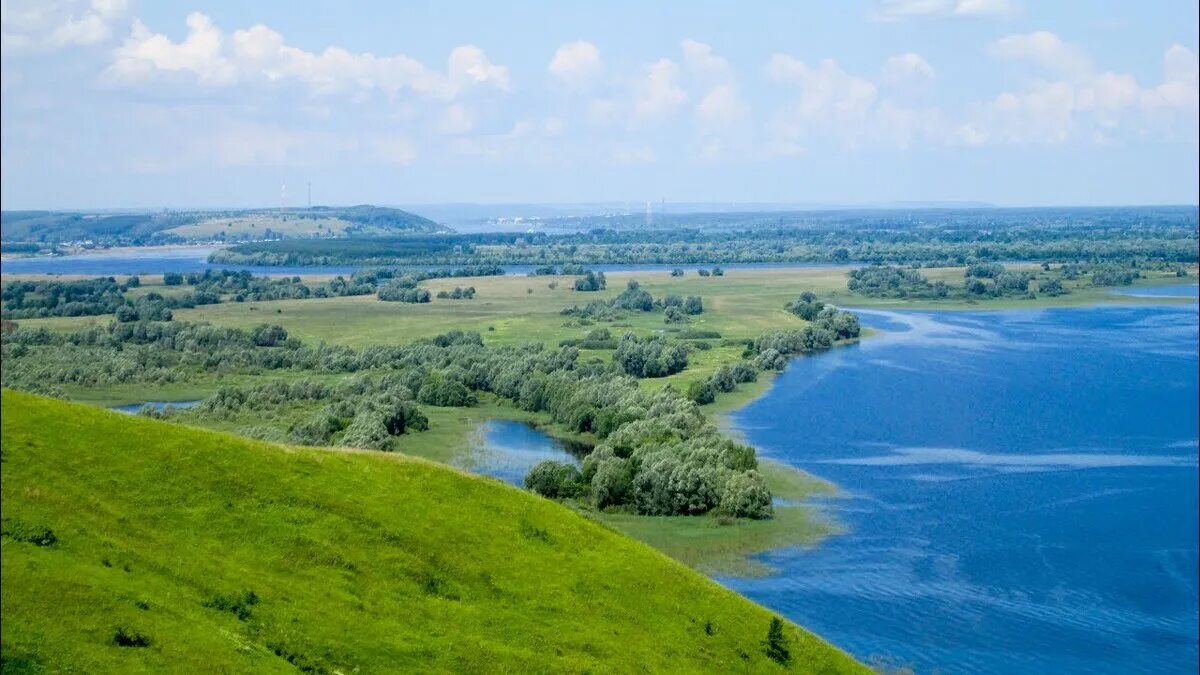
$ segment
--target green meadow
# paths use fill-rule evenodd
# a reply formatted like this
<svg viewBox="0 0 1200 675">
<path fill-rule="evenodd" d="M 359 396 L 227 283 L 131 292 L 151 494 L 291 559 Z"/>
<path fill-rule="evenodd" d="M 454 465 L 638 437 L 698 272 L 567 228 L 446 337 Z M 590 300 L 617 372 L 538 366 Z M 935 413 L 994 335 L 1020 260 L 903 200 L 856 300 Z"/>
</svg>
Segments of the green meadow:
<svg viewBox="0 0 1200 675">
<path fill-rule="evenodd" d="M 791 658 L 786 667 L 766 657 L 762 646 L 773 614 L 652 549 L 552 502 L 492 480 L 404 455 L 288 447 L 7 391 L 3 393 L 2 633 L 4 672 L 698 672 L 868 672 L 848 656 L 790 622 L 783 627 Z"/>
</svg>

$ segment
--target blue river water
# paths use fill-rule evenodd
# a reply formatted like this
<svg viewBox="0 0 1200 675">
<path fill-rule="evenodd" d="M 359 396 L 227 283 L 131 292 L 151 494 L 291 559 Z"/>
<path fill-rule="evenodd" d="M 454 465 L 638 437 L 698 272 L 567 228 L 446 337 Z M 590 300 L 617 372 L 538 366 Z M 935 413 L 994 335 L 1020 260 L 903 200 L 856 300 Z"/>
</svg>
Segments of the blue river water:
<svg viewBox="0 0 1200 675">
<path fill-rule="evenodd" d="M 764 557 L 781 572 L 767 579 L 722 579 L 730 587 L 790 617 L 864 660 L 879 655 L 922 672 L 1059 673 L 1195 672 L 1197 667 L 1197 548 L 1198 330 L 1196 306 L 1133 306 L 977 313 L 860 313 L 866 324 L 886 332 L 856 345 L 793 361 L 767 394 L 734 415 L 735 422 L 760 453 L 830 479 L 846 493 L 824 505 L 849 530 L 811 550 L 776 551 Z"/>
<path fill-rule="evenodd" d="M 214 264 L 207 261 L 208 255 L 216 249 L 205 247 L 180 247 L 167 249 L 81 254 L 58 256 L 37 256 L 0 261 L 0 274 L 94 275 L 101 276 L 130 274 L 199 273 L 209 270 L 246 271 L 263 276 L 340 275 L 348 276 L 364 266 L 267 266 Z M 603 264 L 587 265 L 588 269 L 606 272 L 668 271 L 678 267 L 692 274 L 700 267 L 710 268 L 718 265 L 727 270 L 830 267 L 828 263 L 731 263 L 717 265 L 631 264 Z M 536 268 L 532 265 L 503 265 L 506 275 L 527 275 Z M 448 267 L 445 265 L 431 266 L 416 266 L 430 269 Z"/>
<path fill-rule="evenodd" d="M 734 415 L 734 421 L 761 454 L 834 481 L 844 493 L 820 505 L 848 530 L 811 549 L 773 551 L 763 558 L 780 572 L 762 579 L 723 578 L 719 581 L 811 629 L 863 660 L 913 667 L 918 673 L 1072 673 L 1195 672 L 1197 667 L 1198 445 L 1197 308 L 1177 305 L 986 312 L 859 312 L 865 324 L 882 332 L 858 344 L 792 362 L 768 393 Z M 523 423 L 491 421 L 480 430 L 485 451 L 470 468 L 518 484 L 528 468 L 541 459 L 569 459 L 574 455 L 560 443 Z"/>
</svg>

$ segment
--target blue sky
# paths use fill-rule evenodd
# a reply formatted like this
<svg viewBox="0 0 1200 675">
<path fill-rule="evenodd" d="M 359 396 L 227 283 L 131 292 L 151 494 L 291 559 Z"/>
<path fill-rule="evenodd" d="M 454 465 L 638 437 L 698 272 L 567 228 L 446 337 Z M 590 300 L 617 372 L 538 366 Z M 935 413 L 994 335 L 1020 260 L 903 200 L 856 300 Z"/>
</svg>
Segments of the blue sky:
<svg viewBox="0 0 1200 675">
<path fill-rule="evenodd" d="M 1032 2 L 1017 0 L 894 0 L 858 3 L 710 2 L 253 2 L 67 0 L 34 2 L 3 0 L 3 59 L 0 140 L 3 208 L 248 206 L 278 204 L 281 184 L 298 205 L 310 180 L 315 203 L 687 201 L 849 203 L 912 201 L 985 201 L 1008 205 L 1197 203 L 1197 2 Z"/>
</svg>

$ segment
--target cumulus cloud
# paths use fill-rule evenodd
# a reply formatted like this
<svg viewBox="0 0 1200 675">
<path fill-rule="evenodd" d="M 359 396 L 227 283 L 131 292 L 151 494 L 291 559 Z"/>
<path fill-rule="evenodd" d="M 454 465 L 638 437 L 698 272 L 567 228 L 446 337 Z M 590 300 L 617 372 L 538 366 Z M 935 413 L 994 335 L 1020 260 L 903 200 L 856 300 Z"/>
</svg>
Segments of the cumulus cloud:
<svg viewBox="0 0 1200 675">
<path fill-rule="evenodd" d="M 298 82 L 315 94 L 380 91 L 393 96 L 403 89 L 438 99 L 451 99 L 466 91 L 475 89 L 505 91 L 511 88 L 508 68 L 492 63 L 480 48 L 470 45 L 456 47 L 450 52 L 445 72 L 438 72 L 405 55 L 379 56 L 369 53 L 353 53 L 341 47 L 329 47 L 320 52 L 311 52 L 288 45 L 279 33 L 262 24 L 238 31 L 227 37 L 205 14 L 193 13 L 186 18 L 188 33 L 182 41 L 176 42 L 136 21 L 127 40 L 114 51 L 112 61 L 102 76 L 102 81 L 123 86 L 148 85 L 163 77 L 191 76 L 196 83 L 207 86 L 225 86 L 242 83 Z"/>
<path fill-rule="evenodd" d="M 1027 34 L 1010 35 L 993 42 L 989 49 L 993 56 L 1004 59 L 1022 59 L 1030 61 L 1051 72 L 1076 80 L 1090 77 L 1093 73 L 1094 69 L 1090 60 L 1082 50 L 1075 46 L 1064 43 L 1056 34 L 1046 31 L 1039 31 Z"/>
<path fill-rule="evenodd" d="M 5 49 L 46 49 L 50 50 L 74 46 L 90 46 L 102 44 L 113 38 L 115 25 L 124 18 L 127 11 L 127 0 L 70 0 L 59 2 L 5 0 L 0 17 L 0 33 Z"/>
<path fill-rule="evenodd" d="M 1190 134 L 1195 135 L 1194 118 L 1197 106 L 1196 56 L 1188 48 L 1177 45 L 1170 47 L 1164 56 L 1164 78 L 1162 84 L 1144 88 L 1132 75 L 1112 72 L 1098 72 L 1091 60 L 1080 47 L 1065 43 L 1055 34 L 1044 32 L 1010 36 L 994 42 L 989 51 L 994 57 L 1026 59 L 1038 65 L 1047 77 L 1034 79 L 1021 89 L 1001 93 L 989 102 L 975 106 L 956 132 L 956 140 L 970 144 L 1005 142 L 1038 142 L 1061 143 L 1077 137 L 1106 143 L 1125 126 L 1140 134 L 1156 130 L 1168 136 L 1178 135 L 1180 115 L 1191 118 L 1187 125 Z"/>
<path fill-rule="evenodd" d="M 714 88 L 704 96 L 696 106 L 696 115 L 698 124 L 701 130 L 707 132 L 713 132 L 725 129 L 746 118 L 749 114 L 749 108 L 740 98 L 735 88 L 729 85 L 723 85 Z"/>
<path fill-rule="evenodd" d="M 157 72 L 170 73 L 188 73 L 195 76 L 198 82 L 205 85 L 226 85 L 234 83 L 238 77 L 238 70 L 223 54 L 224 37 L 207 16 L 193 12 L 186 19 L 188 34 L 182 42 L 174 43 L 164 35 L 152 33 L 141 21 L 135 21 L 128 40 L 114 52 L 113 62 L 105 72 L 105 79 L 113 83 L 132 84 L 143 81 Z"/>
<path fill-rule="evenodd" d="M 714 54 L 711 45 L 688 39 L 684 39 L 680 44 L 684 57 L 684 63 L 691 75 L 701 83 L 711 85 L 721 85 L 730 83 L 734 79 L 732 67 L 727 60 Z"/>
<path fill-rule="evenodd" d="M 668 116 L 687 100 L 687 94 L 680 85 L 680 68 L 677 63 L 665 58 L 645 67 L 644 74 L 635 82 L 634 103 L 633 109 L 635 122 L 658 121 Z"/>
<path fill-rule="evenodd" d="M 549 73 L 571 89 L 582 91 L 589 89 L 603 76 L 604 68 L 598 48 L 591 42 L 579 40 L 561 45 L 556 51 L 547 67 Z"/>
<path fill-rule="evenodd" d="M 768 121 L 768 153 L 788 155 L 803 152 L 808 145 L 836 140 L 848 148 L 869 144 L 883 144 L 906 150 L 918 139 L 940 139 L 945 125 L 943 112 L 935 107 L 917 105 L 911 101 L 913 88 L 927 86 L 934 76 L 932 67 L 919 55 L 911 53 L 890 58 L 881 69 L 880 84 L 887 85 L 885 90 L 867 77 L 848 73 L 834 59 L 823 59 L 814 66 L 787 54 L 775 54 L 765 67 L 769 78 L 781 83 L 796 85 L 801 89 L 798 99 L 776 111 Z"/>
<path fill-rule="evenodd" d="M 928 86 L 935 79 L 935 73 L 933 68 L 921 55 L 911 52 L 890 57 L 885 62 L 881 72 L 881 83 L 897 89 L 919 90 Z"/>
<path fill-rule="evenodd" d="M 1150 110 L 1175 109 L 1186 111 L 1195 111 L 1199 106 L 1200 94 L 1197 55 L 1187 48 L 1177 44 L 1169 48 L 1164 55 L 1164 82 L 1155 88 L 1140 92 L 1140 103 L 1143 108 Z"/>
<path fill-rule="evenodd" d="M 923 18 L 952 17 L 966 18 L 973 17 L 1002 17 L 1019 13 L 1019 7 L 1008 0 L 880 0 L 869 16 L 876 21 L 896 21 Z"/>
</svg>

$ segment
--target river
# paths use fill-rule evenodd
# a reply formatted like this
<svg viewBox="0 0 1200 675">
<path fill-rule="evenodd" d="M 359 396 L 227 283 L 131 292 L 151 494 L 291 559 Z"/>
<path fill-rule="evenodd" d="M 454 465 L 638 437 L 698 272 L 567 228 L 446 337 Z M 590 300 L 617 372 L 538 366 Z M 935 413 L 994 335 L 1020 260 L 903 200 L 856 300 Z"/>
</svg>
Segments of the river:
<svg viewBox="0 0 1200 675">
<path fill-rule="evenodd" d="M 247 271 L 257 275 L 273 276 L 322 275 L 349 275 L 360 269 L 375 268 L 380 266 L 269 266 L 214 264 L 208 262 L 208 255 L 217 249 L 205 247 L 177 247 L 140 250 L 135 249 L 59 256 L 34 256 L 0 261 L 0 273 L 7 275 L 31 274 L 101 276 L 132 274 L 201 273 L 207 270 Z M 828 263 L 730 263 L 714 265 L 676 264 L 601 264 L 585 265 L 590 270 L 608 272 L 634 272 L 667 271 L 678 268 L 694 273 L 695 269 L 718 267 L 731 270 L 742 269 L 782 269 L 839 267 Z M 535 269 L 535 265 L 502 265 L 506 275 L 526 276 Z M 419 269 L 439 269 L 461 265 L 443 265 L 423 266 L 413 266 Z"/>
<path fill-rule="evenodd" d="M 865 661 L 879 656 L 926 673 L 1062 673 L 1195 672 L 1197 667 L 1197 551 L 1198 327 L 1196 306 L 1173 305 L 978 312 L 860 312 L 864 322 L 881 333 L 854 345 L 793 361 L 767 394 L 732 415 L 735 423 L 762 455 L 831 479 L 843 493 L 821 505 L 848 530 L 814 549 L 773 551 L 765 556 L 780 573 L 763 579 L 724 578 L 719 581 L 811 629 Z M 484 433 L 497 447 L 521 445 L 524 457 L 568 457 L 548 442 L 538 447 L 536 431 L 504 425 Z"/>
</svg>

